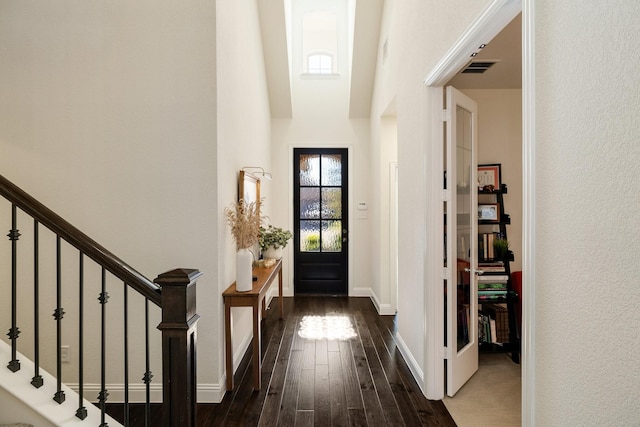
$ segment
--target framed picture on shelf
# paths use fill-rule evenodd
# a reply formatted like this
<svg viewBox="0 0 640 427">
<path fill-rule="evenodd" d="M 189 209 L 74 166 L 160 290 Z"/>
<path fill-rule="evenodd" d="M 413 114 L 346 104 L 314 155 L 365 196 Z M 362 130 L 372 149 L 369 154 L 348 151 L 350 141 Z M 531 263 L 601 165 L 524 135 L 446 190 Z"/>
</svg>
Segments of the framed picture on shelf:
<svg viewBox="0 0 640 427">
<path fill-rule="evenodd" d="M 478 204 L 478 220 L 490 222 L 500 222 L 500 212 L 498 203 L 485 203 L 483 204 Z"/>
<path fill-rule="evenodd" d="M 482 165 L 477 165 L 477 173 L 478 189 L 481 191 L 492 192 L 495 190 L 499 190 L 501 185 L 501 164 L 486 164 Z"/>
</svg>

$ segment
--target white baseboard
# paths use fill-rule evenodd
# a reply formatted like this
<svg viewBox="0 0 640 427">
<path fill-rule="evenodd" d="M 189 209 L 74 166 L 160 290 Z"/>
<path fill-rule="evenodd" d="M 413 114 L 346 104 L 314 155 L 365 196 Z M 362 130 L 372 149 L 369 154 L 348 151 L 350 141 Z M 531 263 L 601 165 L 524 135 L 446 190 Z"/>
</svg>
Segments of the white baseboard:
<svg viewBox="0 0 640 427">
<path fill-rule="evenodd" d="M 225 382 L 226 376 L 219 380 L 221 381 L 217 384 L 198 384 L 197 389 L 197 403 L 220 403 L 223 399 L 226 392 Z M 129 390 L 128 401 L 131 403 L 146 403 L 146 388 L 144 384 L 129 384 Z M 125 399 L 124 384 L 107 384 L 106 388 L 109 394 L 108 399 L 108 403 L 122 403 Z M 84 395 L 91 403 L 96 403 L 98 394 L 101 390 L 100 384 L 84 384 Z M 162 403 L 162 384 L 152 384 L 150 388 L 150 401 L 153 403 Z M 67 384 L 69 388 L 76 392 L 78 391 L 78 384 Z"/>
<path fill-rule="evenodd" d="M 376 294 L 372 291 L 370 291 L 370 297 L 379 315 L 395 315 L 396 313 L 395 309 L 391 308 L 391 304 L 381 304 Z"/>
<path fill-rule="evenodd" d="M 399 333 L 396 333 L 395 338 L 398 348 L 413 375 L 417 382 L 423 393 L 425 393 L 424 382 L 424 373 Z"/>
</svg>

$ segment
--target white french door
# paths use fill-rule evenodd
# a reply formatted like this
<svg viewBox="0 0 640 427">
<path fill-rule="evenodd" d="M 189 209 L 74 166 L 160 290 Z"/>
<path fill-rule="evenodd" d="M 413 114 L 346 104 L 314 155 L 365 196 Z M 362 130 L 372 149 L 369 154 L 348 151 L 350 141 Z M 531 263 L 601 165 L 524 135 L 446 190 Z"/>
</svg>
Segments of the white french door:
<svg viewBox="0 0 640 427">
<path fill-rule="evenodd" d="M 446 261 L 445 297 L 446 303 L 447 388 L 447 395 L 453 396 L 478 369 L 478 331 L 477 288 L 477 166 L 476 154 L 477 140 L 477 103 L 449 85 L 446 91 L 447 118 L 446 133 L 446 183 L 449 196 L 446 205 Z"/>
</svg>

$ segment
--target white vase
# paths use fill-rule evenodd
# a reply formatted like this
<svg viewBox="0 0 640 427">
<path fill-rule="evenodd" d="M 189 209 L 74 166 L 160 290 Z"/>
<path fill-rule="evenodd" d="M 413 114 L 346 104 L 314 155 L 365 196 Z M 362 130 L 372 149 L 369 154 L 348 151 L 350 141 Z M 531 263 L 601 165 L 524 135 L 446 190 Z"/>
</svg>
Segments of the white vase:
<svg viewBox="0 0 640 427">
<path fill-rule="evenodd" d="M 245 248 L 238 250 L 236 254 L 236 290 L 239 292 L 246 292 L 251 290 L 253 285 L 252 276 L 252 261 L 253 256 L 249 250 Z"/>
<path fill-rule="evenodd" d="M 283 249 L 282 247 L 275 248 L 274 246 L 271 246 L 263 251 L 263 258 L 268 259 L 266 258 L 277 259 L 282 259 Z"/>
</svg>

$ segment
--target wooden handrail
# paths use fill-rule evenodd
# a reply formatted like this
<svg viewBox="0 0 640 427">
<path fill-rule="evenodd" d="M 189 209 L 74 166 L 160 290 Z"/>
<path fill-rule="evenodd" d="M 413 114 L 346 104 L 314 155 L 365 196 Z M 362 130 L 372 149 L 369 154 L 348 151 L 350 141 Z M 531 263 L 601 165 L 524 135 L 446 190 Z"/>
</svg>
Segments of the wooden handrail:
<svg viewBox="0 0 640 427">
<path fill-rule="evenodd" d="M 73 246 L 100 265 L 104 266 L 110 273 L 117 277 L 158 306 L 161 307 L 161 300 L 160 287 L 147 278 L 109 251 L 28 194 L 1 175 L 0 176 L 0 194 L 12 203 Z"/>
</svg>

